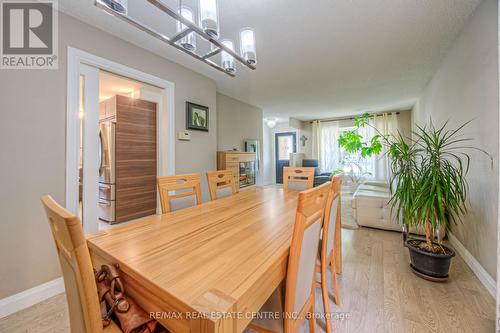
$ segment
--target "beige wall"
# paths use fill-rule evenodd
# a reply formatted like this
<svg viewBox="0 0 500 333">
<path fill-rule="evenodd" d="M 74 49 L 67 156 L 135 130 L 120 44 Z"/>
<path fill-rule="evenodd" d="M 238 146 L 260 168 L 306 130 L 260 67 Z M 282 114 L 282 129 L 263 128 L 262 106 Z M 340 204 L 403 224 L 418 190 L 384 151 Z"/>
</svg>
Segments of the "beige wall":
<svg viewBox="0 0 500 333">
<path fill-rule="evenodd" d="M 490 167 L 489 159 L 479 153 L 472 153 L 472 162 L 468 177 L 469 187 L 469 212 L 465 217 L 463 222 L 452 226 L 452 232 L 494 279 L 496 275 L 497 222 L 499 173 L 498 164 L 499 138 L 499 106 L 497 13 L 497 0 L 486 0 L 479 6 L 471 20 L 461 33 L 434 76 L 425 89 L 413 113 L 416 124 L 421 124 L 431 117 L 436 126 L 450 119 L 450 126 L 454 127 L 468 120 L 475 119 L 465 130 L 466 137 L 474 138 L 474 145 L 491 153 L 494 157 L 494 168 Z"/>
<path fill-rule="evenodd" d="M 223 94 L 217 93 L 217 150 L 231 150 L 235 147 L 241 151 L 245 151 L 245 140 L 250 139 L 259 140 L 260 146 L 260 161 L 262 161 L 263 133 L 263 112 L 260 108 L 247 104 Z M 263 174 L 261 170 L 258 175 L 257 180 L 259 184 L 262 183 L 262 178 Z M 262 171 L 262 162 L 261 169 Z"/>
<path fill-rule="evenodd" d="M 254 139 L 259 140 L 262 146 L 263 128 L 263 113 L 262 109 L 240 101 L 225 95 L 218 93 L 216 102 L 217 108 L 217 150 L 231 150 L 235 147 L 244 152 L 245 144 L 246 139 Z"/>
<path fill-rule="evenodd" d="M 55 249 L 39 200 L 42 194 L 49 193 L 59 202 L 64 204 L 65 194 L 65 142 L 66 120 L 66 83 L 67 47 L 72 46 L 170 81 L 175 83 L 176 132 L 185 128 L 185 102 L 189 101 L 208 106 L 210 110 L 210 129 L 209 133 L 192 131 L 190 142 L 176 141 L 176 172 L 203 172 L 216 167 L 216 87 L 214 81 L 94 28 L 64 14 L 59 13 L 59 70 L 0 70 L 0 140 L 1 154 L 0 173 L 1 177 L 0 196 L 0 299 L 51 280 L 60 275 Z M 207 186 L 203 184 L 205 198 L 208 198 Z"/>
<path fill-rule="evenodd" d="M 398 129 L 403 136 L 406 137 L 410 138 L 412 135 L 412 112 L 411 110 L 407 110 L 405 111 L 400 111 L 397 120 L 398 118 Z"/>
</svg>

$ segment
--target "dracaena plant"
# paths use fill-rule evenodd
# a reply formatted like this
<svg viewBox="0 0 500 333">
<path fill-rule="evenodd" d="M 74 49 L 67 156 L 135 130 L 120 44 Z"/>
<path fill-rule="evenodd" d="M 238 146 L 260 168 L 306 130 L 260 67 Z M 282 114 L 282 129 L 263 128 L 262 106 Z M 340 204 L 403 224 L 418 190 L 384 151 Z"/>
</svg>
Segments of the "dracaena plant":
<svg viewBox="0 0 500 333">
<path fill-rule="evenodd" d="M 436 127 L 431 123 L 426 126 L 418 126 L 414 134 L 415 156 L 415 196 L 413 200 L 411 212 L 413 216 L 408 221 L 410 225 L 424 226 L 426 241 L 421 247 L 431 252 L 439 252 L 440 248 L 433 244 L 434 232 L 441 226 L 448 228 L 452 222 L 458 222 L 467 211 L 466 201 L 468 192 L 468 186 L 466 176 L 469 170 L 471 160 L 470 153 L 477 150 L 489 157 L 492 165 L 493 159 L 486 151 L 470 145 L 471 138 L 464 137 L 461 132 L 471 122 L 469 121 L 454 129 L 449 129 L 446 121 L 442 127 Z"/>
<path fill-rule="evenodd" d="M 402 215 L 407 226 L 424 227 L 426 241 L 419 244 L 420 248 L 436 253 L 444 251 L 442 247 L 433 243 L 435 233 L 440 227 L 449 228 L 452 223 L 457 223 L 467 211 L 466 201 L 468 192 L 467 175 L 471 160 L 470 151 L 478 151 L 489 157 L 492 164 L 492 158 L 486 151 L 468 144 L 474 139 L 463 136 L 462 131 L 471 121 L 465 123 L 453 129 L 449 129 L 448 121 L 440 127 L 435 127 L 431 121 L 429 125 L 423 126 L 417 126 L 412 139 L 404 138 L 400 135 L 386 138 L 389 145 L 388 152 L 392 161 L 391 166 L 393 174 L 391 180 L 393 191 L 391 200 L 398 213 Z"/>
<path fill-rule="evenodd" d="M 443 251 L 442 247 L 433 243 L 435 233 L 440 227 L 449 228 L 452 223 L 457 223 L 467 211 L 466 201 L 468 192 L 467 175 L 471 161 L 470 152 L 477 151 L 489 157 L 492 168 L 494 159 L 484 150 L 470 145 L 472 138 L 463 137 L 462 131 L 471 122 L 469 121 L 453 129 L 449 128 L 448 121 L 440 127 L 435 127 L 431 120 L 427 126 L 417 126 L 411 138 L 404 137 L 399 132 L 395 134 L 383 134 L 375 127 L 369 123 L 370 115 L 364 114 L 356 119 L 356 127 L 370 126 L 379 134 L 374 138 L 378 143 L 386 146 L 391 163 L 391 204 L 397 215 L 403 217 L 404 224 L 408 227 L 424 227 L 426 241 L 419 246 L 428 251 L 437 253 Z"/>
</svg>

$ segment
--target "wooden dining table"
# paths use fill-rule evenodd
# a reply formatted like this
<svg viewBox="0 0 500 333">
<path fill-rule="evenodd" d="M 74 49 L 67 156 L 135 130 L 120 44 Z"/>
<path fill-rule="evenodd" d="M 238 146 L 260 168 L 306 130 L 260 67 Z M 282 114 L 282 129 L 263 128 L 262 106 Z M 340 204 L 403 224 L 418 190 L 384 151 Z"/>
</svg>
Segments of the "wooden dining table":
<svg viewBox="0 0 500 333">
<path fill-rule="evenodd" d="M 87 240 L 93 264 L 96 269 L 105 263 L 118 264 L 126 287 L 126 293 L 169 330 L 174 333 L 195 332 L 213 333 L 242 332 L 256 313 L 285 277 L 288 254 L 290 246 L 296 210 L 298 192 L 272 188 L 253 187 L 228 197 L 161 215 L 150 216 L 129 224 L 119 226 L 90 235 Z"/>
</svg>

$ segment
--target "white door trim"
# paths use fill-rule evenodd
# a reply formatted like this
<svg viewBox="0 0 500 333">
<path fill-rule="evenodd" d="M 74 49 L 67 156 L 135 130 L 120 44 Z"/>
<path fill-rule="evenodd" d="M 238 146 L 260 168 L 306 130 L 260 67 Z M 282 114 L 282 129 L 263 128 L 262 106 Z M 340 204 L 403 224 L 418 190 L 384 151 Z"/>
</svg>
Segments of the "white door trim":
<svg viewBox="0 0 500 333">
<path fill-rule="evenodd" d="M 82 199 L 84 204 L 82 208 L 82 212 L 84 222 L 83 226 L 86 233 L 91 233 L 98 230 L 98 223 L 87 223 L 87 221 L 97 221 L 99 217 L 98 204 L 99 206 L 99 198 L 98 194 L 99 188 L 98 180 L 99 176 L 99 168 L 97 160 L 98 152 L 98 148 L 99 126 L 87 126 L 87 124 L 99 124 L 99 69 L 95 67 L 82 64 L 80 64 L 79 75 L 84 76 L 83 85 L 83 96 L 78 97 L 83 99 L 84 110 L 83 127 L 84 128 L 83 143 L 84 150 L 82 156 L 84 162 L 82 191 L 83 197 Z M 76 149 L 79 149 L 79 139 Z M 80 131 L 80 127 L 78 127 L 78 132 Z M 76 137 L 80 137 L 79 133 Z"/>
<path fill-rule="evenodd" d="M 67 117 L 66 140 L 66 189 L 65 202 L 66 208 L 74 213 L 78 213 L 78 174 L 79 152 L 79 121 L 78 117 L 79 105 L 79 77 L 82 65 L 90 66 L 152 85 L 163 89 L 165 99 L 167 103 L 167 112 L 158 112 L 158 121 L 160 125 L 158 133 L 158 150 L 159 158 L 158 175 L 168 175 L 175 174 L 175 87 L 174 83 L 143 72 L 72 47 L 68 47 L 67 82 Z M 96 230 L 98 222 L 97 220 L 84 223 L 85 232 Z"/>
</svg>

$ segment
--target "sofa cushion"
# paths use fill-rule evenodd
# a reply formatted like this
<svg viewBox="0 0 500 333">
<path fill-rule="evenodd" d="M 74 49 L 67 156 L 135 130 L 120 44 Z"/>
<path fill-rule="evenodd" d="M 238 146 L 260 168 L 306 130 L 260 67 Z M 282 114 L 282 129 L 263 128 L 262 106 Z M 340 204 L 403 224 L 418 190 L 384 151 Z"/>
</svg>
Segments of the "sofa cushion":
<svg viewBox="0 0 500 333">
<path fill-rule="evenodd" d="M 388 187 L 384 187 L 371 185 L 367 185 L 363 184 L 358 187 L 358 190 L 367 191 L 382 192 L 389 193 L 390 195 L 390 191 Z"/>
</svg>

